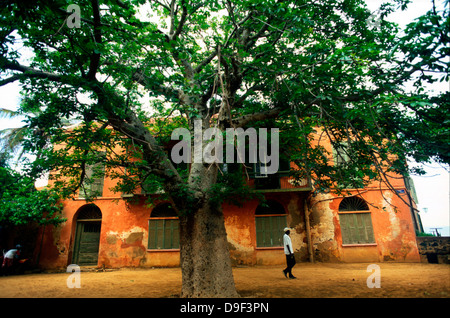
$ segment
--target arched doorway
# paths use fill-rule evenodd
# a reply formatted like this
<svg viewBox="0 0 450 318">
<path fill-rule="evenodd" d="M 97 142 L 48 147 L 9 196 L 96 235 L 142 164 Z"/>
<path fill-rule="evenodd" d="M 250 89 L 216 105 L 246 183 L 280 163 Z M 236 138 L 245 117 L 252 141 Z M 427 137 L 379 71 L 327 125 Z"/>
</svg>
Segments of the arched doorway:
<svg viewBox="0 0 450 318">
<path fill-rule="evenodd" d="M 82 266 L 91 265 L 97 265 L 98 261 L 98 256 L 102 215 L 100 209 L 94 203 L 81 207 L 76 218 L 76 228 L 72 263 Z"/>
</svg>

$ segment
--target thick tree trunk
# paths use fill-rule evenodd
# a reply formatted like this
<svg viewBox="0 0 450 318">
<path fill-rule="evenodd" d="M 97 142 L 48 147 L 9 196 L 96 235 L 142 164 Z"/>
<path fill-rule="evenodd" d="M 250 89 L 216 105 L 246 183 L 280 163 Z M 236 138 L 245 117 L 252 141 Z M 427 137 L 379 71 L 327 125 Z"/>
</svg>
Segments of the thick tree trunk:
<svg viewBox="0 0 450 318">
<path fill-rule="evenodd" d="M 141 122 L 133 114 L 129 114 L 128 123 L 124 123 L 121 119 L 111 116 L 110 121 L 115 127 L 119 131 L 135 137 L 137 142 L 143 146 L 143 158 L 149 162 L 153 163 L 151 171 L 164 179 L 164 190 L 170 194 L 172 201 L 180 214 L 180 260 L 182 272 L 182 297 L 198 298 L 203 297 L 239 297 L 235 288 L 222 208 L 220 203 L 210 203 L 208 192 L 217 180 L 217 166 L 200 163 L 191 163 L 190 174 L 188 184 L 184 183 L 181 178 L 155 140 Z"/>
<path fill-rule="evenodd" d="M 220 204 L 216 206 L 207 203 L 197 211 L 186 216 L 180 218 L 181 270 L 182 268 L 182 289 L 181 296 L 195 298 L 234 297 L 238 297 L 235 286 L 232 270 L 222 209 Z"/>
</svg>

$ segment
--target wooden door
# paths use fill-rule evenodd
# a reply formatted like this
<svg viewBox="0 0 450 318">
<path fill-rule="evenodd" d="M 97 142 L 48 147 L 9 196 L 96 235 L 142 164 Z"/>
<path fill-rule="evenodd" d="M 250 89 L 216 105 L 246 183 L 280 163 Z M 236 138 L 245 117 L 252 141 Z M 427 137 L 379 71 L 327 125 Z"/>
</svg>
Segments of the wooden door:
<svg viewBox="0 0 450 318">
<path fill-rule="evenodd" d="M 76 235 L 74 249 L 73 259 L 73 263 L 79 265 L 97 265 L 98 261 L 98 256 L 100 236 L 101 221 L 78 221 L 77 224 Z"/>
</svg>

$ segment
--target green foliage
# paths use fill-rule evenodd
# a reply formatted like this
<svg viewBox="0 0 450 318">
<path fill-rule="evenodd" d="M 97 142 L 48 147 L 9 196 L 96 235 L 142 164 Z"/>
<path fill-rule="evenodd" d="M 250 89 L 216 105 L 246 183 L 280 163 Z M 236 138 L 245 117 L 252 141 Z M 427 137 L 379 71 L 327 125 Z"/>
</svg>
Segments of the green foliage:
<svg viewBox="0 0 450 318">
<path fill-rule="evenodd" d="M 242 166 L 239 164 L 229 164 L 227 170 L 228 171 L 223 170 L 223 164 L 216 183 L 207 191 L 212 203 L 216 204 L 220 204 L 224 202 L 237 206 L 241 206 L 244 202 L 255 198 L 262 199 L 263 195 L 256 193 L 246 183 L 247 179 L 242 170 Z"/>
<path fill-rule="evenodd" d="M 61 217 L 62 204 L 58 202 L 60 198 L 59 194 L 55 191 L 50 189 L 44 189 L 37 191 L 34 185 L 34 180 L 20 174 L 3 165 L 0 169 L 0 178 L 1 182 L 0 189 L 0 197 L 2 204 L 2 208 L 0 214 L 0 223 L 5 224 L 20 225 L 34 222 L 40 225 L 51 224 L 59 224 L 65 220 Z"/>
<path fill-rule="evenodd" d="M 193 119 L 203 119 L 204 128 L 215 125 L 222 129 L 229 127 L 277 127 L 281 129 L 282 156 L 289 157 L 301 168 L 291 174 L 297 178 L 311 177 L 318 191 L 342 191 L 349 187 L 360 188 L 372 180 L 385 180 L 390 173 L 409 174 L 406 161 L 449 163 L 449 92 L 434 94 L 425 89 L 425 85 L 448 81 L 448 6 L 443 10 L 430 6 L 430 10 L 402 30 L 395 24 L 384 19 L 391 11 L 404 9 L 410 1 L 396 0 L 382 5 L 376 23 L 370 23 L 372 15 L 361 0 L 277 1 L 273 0 L 235 1 L 136 1 L 78 1 L 82 20 L 79 28 L 68 28 L 66 8 L 72 2 L 44 0 L 33 2 L 7 0 L 1 9 L 0 32 L 0 86 L 18 80 L 23 86 L 22 114 L 30 114 L 24 146 L 27 151 L 38 156 L 29 171 L 30 176 L 56 170 L 51 177 L 64 198 L 73 196 L 83 184 L 85 168 L 99 160 L 94 154 L 104 150 L 105 174 L 119 181 L 115 191 L 134 193 L 143 186 L 151 191 L 165 190 L 166 195 L 183 202 L 201 202 L 203 194 L 217 200 L 247 193 L 238 177 L 222 176 L 215 166 L 218 182 L 198 192 L 196 181 L 202 178 L 198 169 L 186 170 L 171 164 L 167 154 L 170 147 L 170 133 L 177 127 L 188 128 L 193 136 Z M 347 160 L 339 165 L 334 162 L 333 151 L 317 145 L 317 140 L 330 140 L 335 150 L 345 143 Z M 19 47 L 28 47 L 34 54 L 29 65 L 21 64 Z M 64 121 L 70 119 L 80 124 L 68 131 Z M 413 83 L 411 91 L 404 88 L 407 83 Z"/>
</svg>

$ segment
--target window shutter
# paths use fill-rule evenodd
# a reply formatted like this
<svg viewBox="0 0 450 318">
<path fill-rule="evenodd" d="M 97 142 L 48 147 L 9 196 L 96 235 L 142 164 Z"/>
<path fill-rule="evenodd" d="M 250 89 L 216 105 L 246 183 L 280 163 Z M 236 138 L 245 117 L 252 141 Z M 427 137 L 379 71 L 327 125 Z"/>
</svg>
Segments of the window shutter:
<svg viewBox="0 0 450 318">
<path fill-rule="evenodd" d="M 339 216 L 340 221 L 343 244 L 356 244 L 375 243 L 372 224 L 371 221 L 371 213 L 341 213 Z"/>
<path fill-rule="evenodd" d="M 172 207 L 170 203 L 164 203 L 159 205 L 152 210 L 149 222 L 148 249 L 179 249 L 179 220 L 175 211 Z"/>
<path fill-rule="evenodd" d="M 283 242 L 282 240 L 283 234 L 283 230 L 286 226 L 286 215 L 280 216 L 264 216 L 256 217 L 255 221 L 256 231 L 257 247 L 268 247 L 283 246 Z"/>
</svg>

